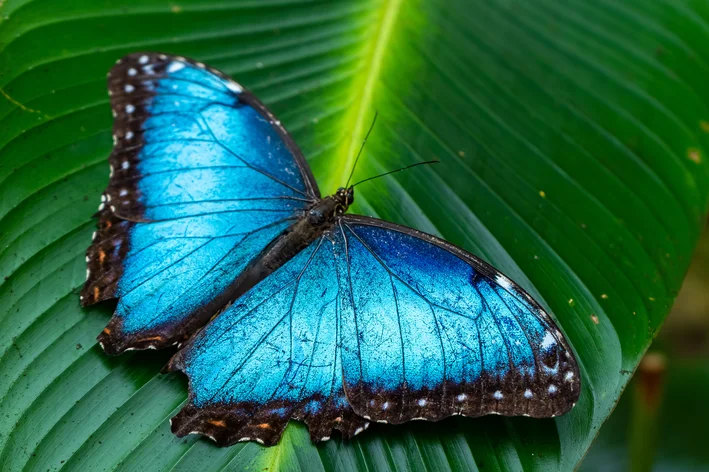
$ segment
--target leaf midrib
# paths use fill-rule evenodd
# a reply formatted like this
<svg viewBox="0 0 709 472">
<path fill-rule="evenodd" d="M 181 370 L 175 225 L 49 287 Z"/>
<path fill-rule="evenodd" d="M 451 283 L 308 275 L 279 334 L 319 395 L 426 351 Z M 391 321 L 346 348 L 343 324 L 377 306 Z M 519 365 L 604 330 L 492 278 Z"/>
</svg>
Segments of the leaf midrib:
<svg viewBox="0 0 709 472">
<path fill-rule="evenodd" d="M 378 15 L 379 19 L 371 40 L 366 42 L 362 49 L 366 51 L 359 80 L 355 80 L 352 89 L 352 95 L 355 105 L 350 113 L 346 114 L 342 122 L 343 138 L 334 150 L 334 160 L 336 167 L 330 175 L 320 186 L 325 192 L 332 191 L 345 182 L 353 165 L 360 145 L 359 138 L 364 137 L 364 130 L 370 117 L 374 112 L 373 103 L 375 87 L 380 78 L 382 64 L 387 51 L 399 14 L 403 0 L 386 0 L 380 3 Z"/>
</svg>

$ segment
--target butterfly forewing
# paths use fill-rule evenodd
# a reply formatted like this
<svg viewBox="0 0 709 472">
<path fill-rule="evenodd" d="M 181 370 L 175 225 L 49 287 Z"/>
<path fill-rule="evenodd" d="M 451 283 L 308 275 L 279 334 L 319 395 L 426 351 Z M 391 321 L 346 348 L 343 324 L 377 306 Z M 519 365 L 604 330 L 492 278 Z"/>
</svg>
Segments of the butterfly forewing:
<svg viewBox="0 0 709 472">
<path fill-rule="evenodd" d="M 130 55 L 122 59 L 109 73 L 109 87 L 114 115 L 114 149 L 110 157 L 111 178 L 101 202 L 101 230 L 87 252 L 88 272 L 81 299 L 84 306 L 106 298 L 119 297 L 115 316 L 99 338 L 106 351 L 116 353 L 129 349 L 158 348 L 181 341 L 242 292 L 239 277 L 270 242 L 279 236 L 320 194 L 300 152 L 274 116 L 246 90 L 218 72 L 186 59 L 151 53 Z"/>
</svg>

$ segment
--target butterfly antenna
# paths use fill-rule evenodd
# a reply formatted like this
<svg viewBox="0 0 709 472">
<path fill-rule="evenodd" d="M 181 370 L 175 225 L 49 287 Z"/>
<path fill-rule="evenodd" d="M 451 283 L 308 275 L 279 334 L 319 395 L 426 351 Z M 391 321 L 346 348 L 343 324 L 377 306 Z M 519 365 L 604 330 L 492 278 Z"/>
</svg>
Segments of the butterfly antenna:
<svg viewBox="0 0 709 472">
<path fill-rule="evenodd" d="M 367 178 L 357 182 L 351 186 L 353 187 L 365 182 L 385 176 L 391 174 L 406 170 L 417 166 L 424 165 L 440 163 L 440 161 L 436 160 L 432 160 L 430 161 L 426 161 L 413 164 L 397 169 Z"/>
<path fill-rule="evenodd" d="M 375 112 L 374 118 L 366 135 L 363 141 L 354 163 L 350 174 L 346 184 L 344 188 L 348 188 L 350 182 L 352 178 L 357 165 L 359 159 L 361 155 L 365 145 L 373 129 L 376 122 L 378 116 L 378 112 Z"/>
</svg>

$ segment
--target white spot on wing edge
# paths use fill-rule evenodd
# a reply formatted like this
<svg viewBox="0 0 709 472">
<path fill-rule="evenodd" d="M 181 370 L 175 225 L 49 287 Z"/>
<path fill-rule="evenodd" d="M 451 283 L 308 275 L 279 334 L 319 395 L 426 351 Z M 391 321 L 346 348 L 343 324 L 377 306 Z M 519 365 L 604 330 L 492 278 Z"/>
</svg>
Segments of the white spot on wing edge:
<svg viewBox="0 0 709 472">
<path fill-rule="evenodd" d="M 146 55 L 142 55 L 139 59 L 138 63 L 139 62 L 141 64 L 147 64 L 149 60 L 149 57 Z"/>
<path fill-rule="evenodd" d="M 549 331 L 547 331 L 540 345 L 542 349 L 548 349 L 556 345 L 556 341 L 552 335 Z"/>
<path fill-rule="evenodd" d="M 363 427 L 359 427 L 355 430 L 354 435 L 357 435 L 364 431 L 364 428 Z"/>
<path fill-rule="evenodd" d="M 173 73 L 178 71 L 186 67 L 184 63 L 178 61 L 174 61 L 170 63 L 170 64 L 167 68 L 167 72 L 169 73 Z"/>
<path fill-rule="evenodd" d="M 321 441 L 326 441 L 330 439 L 330 436 L 325 436 L 321 438 Z"/>
<path fill-rule="evenodd" d="M 507 278 L 507 277 L 501 274 L 497 274 L 495 279 L 498 285 L 502 287 L 506 290 L 511 290 L 513 286 L 511 280 Z"/>
<path fill-rule="evenodd" d="M 233 81 L 227 81 L 226 83 L 226 87 L 233 92 L 238 94 L 243 92 L 243 87 L 242 87 L 237 83 Z"/>
<path fill-rule="evenodd" d="M 207 437 L 213 441 L 216 442 L 216 438 L 204 432 L 195 430 L 196 431 L 191 431 L 187 434 L 199 434 Z"/>
</svg>

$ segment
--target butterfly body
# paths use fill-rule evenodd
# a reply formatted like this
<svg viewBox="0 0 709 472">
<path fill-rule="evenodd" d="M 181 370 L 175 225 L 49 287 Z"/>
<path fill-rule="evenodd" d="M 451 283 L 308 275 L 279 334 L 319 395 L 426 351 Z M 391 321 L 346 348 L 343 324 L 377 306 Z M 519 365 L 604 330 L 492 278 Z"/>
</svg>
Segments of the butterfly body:
<svg viewBox="0 0 709 472">
<path fill-rule="evenodd" d="M 171 423 L 177 436 L 199 432 L 224 445 L 247 440 L 276 444 L 290 418 L 307 423 L 313 441 L 328 440 L 335 429 L 348 438 L 364 430 L 372 421 L 401 423 L 414 419 L 438 420 L 453 415 L 478 416 L 492 414 L 550 417 L 565 413 L 576 403 L 580 390 L 579 368 L 569 346 L 549 315 L 527 292 L 484 261 L 437 237 L 381 220 L 346 213 L 355 196 L 352 185 L 322 199 L 303 155 L 277 119 L 251 94 L 219 72 L 185 58 L 149 53 L 124 57 L 108 76 L 115 117 L 111 180 L 99 208 L 99 228 L 87 253 L 87 281 L 80 297 L 84 306 L 113 297 L 119 300 L 114 317 L 98 338 L 107 354 L 180 345 L 166 369 L 184 372 L 190 380 L 189 401 Z"/>
</svg>

